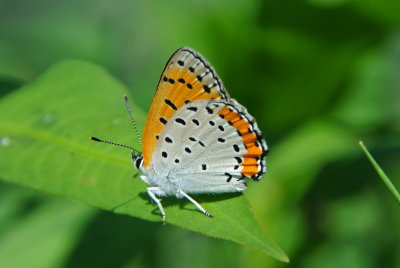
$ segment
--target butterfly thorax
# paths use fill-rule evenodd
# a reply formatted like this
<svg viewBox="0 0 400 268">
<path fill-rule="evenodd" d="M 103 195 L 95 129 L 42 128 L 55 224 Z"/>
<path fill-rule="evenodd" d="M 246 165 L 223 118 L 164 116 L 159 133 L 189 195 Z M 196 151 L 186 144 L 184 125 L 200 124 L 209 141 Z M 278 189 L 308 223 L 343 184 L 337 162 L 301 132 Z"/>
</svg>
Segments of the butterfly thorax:
<svg viewBox="0 0 400 268">
<path fill-rule="evenodd" d="M 169 175 L 166 169 L 162 170 L 157 169 L 153 166 L 148 167 L 144 166 L 143 156 L 142 154 L 136 155 L 132 152 L 131 158 L 133 165 L 145 175 L 140 176 L 143 181 L 150 186 L 157 186 L 163 189 L 166 195 L 176 196 L 177 191 L 179 188 L 170 180 Z"/>
</svg>

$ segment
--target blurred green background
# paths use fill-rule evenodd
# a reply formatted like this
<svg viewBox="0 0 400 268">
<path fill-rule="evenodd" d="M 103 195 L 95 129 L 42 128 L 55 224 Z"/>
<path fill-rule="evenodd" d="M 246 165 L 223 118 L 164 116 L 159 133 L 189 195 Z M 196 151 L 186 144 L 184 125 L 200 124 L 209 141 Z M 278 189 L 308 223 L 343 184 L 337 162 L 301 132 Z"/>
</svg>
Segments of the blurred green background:
<svg viewBox="0 0 400 268">
<path fill-rule="evenodd" d="M 4 95 L 33 80 L 52 64 L 67 58 L 83 59 L 103 66 L 127 86 L 134 101 L 147 111 L 160 74 L 170 54 L 183 45 L 191 46 L 202 53 L 213 64 L 231 95 L 245 105 L 257 119 L 271 149 L 268 160 L 269 171 L 260 183 L 251 183 L 246 194 L 263 229 L 289 254 L 291 264 L 281 263 L 261 253 L 226 241 L 216 240 L 173 227 L 113 214 L 5 183 L 0 183 L 0 267 L 364 267 L 400 267 L 400 209 L 392 199 L 356 143 L 362 138 L 396 186 L 400 186 L 400 5 L 399 1 L 323 0 L 293 1 L 264 0 L 244 1 L 137 1 L 129 0 L 113 1 L 51 0 L 23 1 L 0 0 L 0 96 Z"/>
</svg>

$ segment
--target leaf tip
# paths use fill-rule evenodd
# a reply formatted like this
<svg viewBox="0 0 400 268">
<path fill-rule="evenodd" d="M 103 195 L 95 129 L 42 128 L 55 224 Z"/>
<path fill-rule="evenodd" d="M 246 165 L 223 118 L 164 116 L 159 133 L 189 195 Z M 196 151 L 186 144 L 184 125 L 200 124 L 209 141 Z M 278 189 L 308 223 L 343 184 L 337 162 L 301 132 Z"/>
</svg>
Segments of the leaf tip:
<svg viewBox="0 0 400 268">
<path fill-rule="evenodd" d="M 290 259 L 289 258 L 284 251 L 280 248 L 278 248 L 279 250 L 279 254 L 276 254 L 270 255 L 280 261 L 284 262 L 285 263 L 290 263 Z M 269 252 L 268 254 L 270 254 Z"/>
<path fill-rule="evenodd" d="M 284 256 L 281 260 L 286 263 L 290 263 L 290 260 L 288 256 L 286 255 L 284 255 Z"/>
</svg>

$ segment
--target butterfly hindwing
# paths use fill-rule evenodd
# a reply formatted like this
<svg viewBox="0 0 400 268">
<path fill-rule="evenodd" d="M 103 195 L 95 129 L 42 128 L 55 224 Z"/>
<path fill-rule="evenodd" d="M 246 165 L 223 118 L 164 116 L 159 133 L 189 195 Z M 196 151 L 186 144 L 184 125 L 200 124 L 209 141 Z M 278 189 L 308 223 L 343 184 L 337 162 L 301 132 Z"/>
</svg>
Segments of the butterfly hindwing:
<svg viewBox="0 0 400 268">
<path fill-rule="evenodd" d="M 162 178 L 178 187 L 187 193 L 226 192 L 234 192 L 246 190 L 246 178 L 258 179 L 265 170 L 264 156 L 267 150 L 266 145 L 258 134 L 259 130 L 253 119 L 247 112 L 245 108 L 232 99 L 228 101 L 223 100 L 217 101 L 201 101 L 185 105 L 176 111 L 160 134 L 160 139 L 155 147 L 152 163 L 152 170 L 160 179 L 159 183 L 163 184 Z"/>
<path fill-rule="evenodd" d="M 165 125 L 174 113 L 180 108 L 188 103 L 204 100 L 228 100 L 229 96 L 222 84 L 215 71 L 207 61 L 197 52 L 187 47 L 183 47 L 174 53 L 168 62 L 162 74 L 155 94 L 151 105 L 143 135 L 143 164 L 146 168 L 150 165 L 152 154 L 160 134 Z"/>
</svg>

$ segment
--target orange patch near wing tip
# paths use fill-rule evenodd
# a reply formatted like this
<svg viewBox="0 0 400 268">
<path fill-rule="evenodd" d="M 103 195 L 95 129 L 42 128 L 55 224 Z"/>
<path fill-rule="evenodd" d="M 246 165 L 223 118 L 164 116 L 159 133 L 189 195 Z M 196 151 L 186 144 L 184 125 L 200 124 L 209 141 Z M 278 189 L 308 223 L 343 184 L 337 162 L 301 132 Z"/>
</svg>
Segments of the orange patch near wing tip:
<svg viewBox="0 0 400 268">
<path fill-rule="evenodd" d="M 258 165 L 257 160 L 256 158 L 252 157 L 246 157 L 245 155 L 244 160 L 242 164 L 244 166 L 256 166 Z"/>
<path fill-rule="evenodd" d="M 246 129 L 246 133 L 243 133 L 241 132 L 243 138 L 243 142 L 247 145 L 249 145 L 257 141 L 257 137 L 254 133 L 248 132 L 247 133 L 248 129 Z"/>
<path fill-rule="evenodd" d="M 242 175 L 246 177 L 251 177 L 259 173 L 259 171 L 258 166 L 251 165 L 253 166 L 244 166 L 244 168 L 242 170 Z"/>
<path fill-rule="evenodd" d="M 244 155 L 254 156 L 259 157 L 257 156 L 261 156 L 263 152 L 261 148 L 257 146 L 253 146 L 248 148 L 246 154 Z"/>
<path fill-rule="evenodd" d="M 226 106 L 222 108 L 218 113 L 221 115 L 225 115 L 231 112 L 231 110 Z"/>
<path fill-rule="evenodd" d="M 249 123 L 241 117 L 239 113 L 233 111 L 227 107 L 223 107 L 218 113 L 223 116 L 223 118 L 232 123 L 231 125 L 236 128 L 242 137 L 243 142 L 246 147 L 247 151 L 243 155 L 244 159 L 241 164 L 243 167 L 242 171 L 242 175 L 246 177 L 252 177 L 256 175 L 260 172 L 258 160 L 264 153 L 262 149 L 256 142 L 258 139 L 256 134 L 252 132 L 249 132 L 251 128 Z"/>
<path fill-rule="evenodd" d="M 239 122 L 241 118 L 240 115 L 234 112 L 232 112 L 227 114 L 224 116 L 224 120 L 225 119 L 230 122 L 232 123 Z"/>
</svg>

